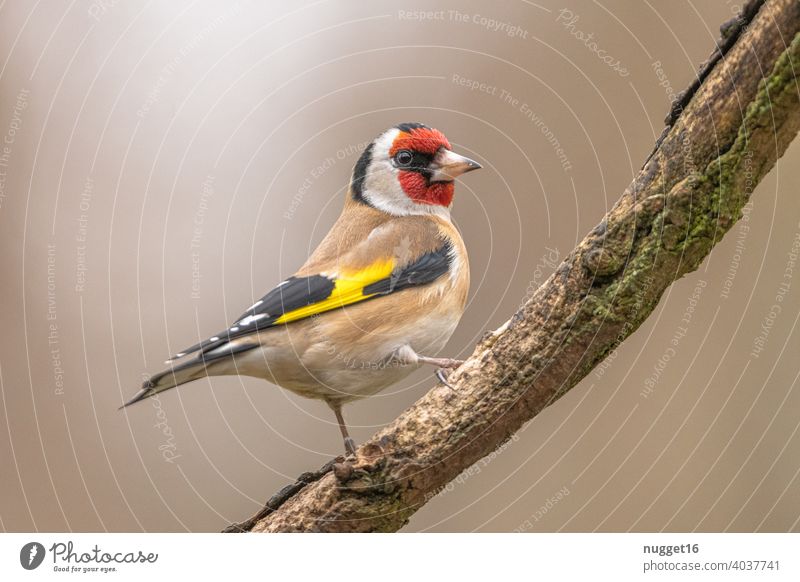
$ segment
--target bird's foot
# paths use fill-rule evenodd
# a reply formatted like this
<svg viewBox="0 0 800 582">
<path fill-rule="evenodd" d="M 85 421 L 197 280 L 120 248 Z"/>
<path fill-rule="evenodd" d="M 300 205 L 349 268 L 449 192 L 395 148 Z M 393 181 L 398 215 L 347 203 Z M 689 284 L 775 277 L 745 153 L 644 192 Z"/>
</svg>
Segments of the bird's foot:
<svg viewBox="0 0 800 582">
<path fill-rule="evenodd" d="M 447 368 L 438 368 L 435 373 L 436 378 L 438 379 L 441 384 L 454 391 L 454 387 L 448 382 L 448 378 L 452 370 Z"/>
</svg>

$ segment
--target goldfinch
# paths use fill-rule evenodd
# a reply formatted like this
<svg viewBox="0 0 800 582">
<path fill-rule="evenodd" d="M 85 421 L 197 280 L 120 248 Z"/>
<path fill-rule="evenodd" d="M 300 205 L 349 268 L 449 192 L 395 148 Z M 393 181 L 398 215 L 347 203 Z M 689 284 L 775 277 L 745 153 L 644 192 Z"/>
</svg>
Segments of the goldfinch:
<svg viewBox="0 0 800 582">
<path fill-rule="evenodd" d="M 438 367 L 437 376 L 446 383 L 444 371 L 461 365 L 459 360 L 433 357 L 449 340 L 464 311 L 469 287 L 469 265 L 465 246 L 450 217 L 455 177 L 481 167 L 477 162 L 452 152 L 450 144 L 441 132 L 419 123 L 402 123 L 382 133 L 365 149 L 354 167 L 342 213 L 322 242 L 298 271 L 248 308 L 229 328 L 178 353 L 165 363 L 171 367 L 147 379 L 137 394 L 124 407 L 164 391 L 207 376 L 246 375 L 261 378 L 306 397 L 324 400 L 335 413 L 348 455 L 356 453 L 342 415 L 342 404 L 372 395 L 403 378 L 425 363 Z"/>
</svg>

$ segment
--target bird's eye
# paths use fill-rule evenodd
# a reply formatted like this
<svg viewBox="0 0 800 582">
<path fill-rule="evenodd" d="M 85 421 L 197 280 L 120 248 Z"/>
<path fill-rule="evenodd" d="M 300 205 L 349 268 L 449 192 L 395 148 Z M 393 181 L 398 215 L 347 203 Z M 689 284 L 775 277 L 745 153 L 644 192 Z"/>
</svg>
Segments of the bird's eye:
<svg viewBox="0 0 800 582">
<path fill-rule="evenodd" d="M 412 152 L 408 150 L 401 150 L 395 155 L 395 159 L 396 163 L 400 166 L 405 167 L 409 166 L 413 161 L 414 157 Z"/>
</svg>

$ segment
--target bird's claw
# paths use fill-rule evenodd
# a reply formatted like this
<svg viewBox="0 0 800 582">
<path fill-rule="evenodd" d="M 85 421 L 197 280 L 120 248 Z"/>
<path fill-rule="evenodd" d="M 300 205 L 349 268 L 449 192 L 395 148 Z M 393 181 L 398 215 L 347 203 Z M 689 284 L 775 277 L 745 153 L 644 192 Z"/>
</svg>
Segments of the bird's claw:
<svg viewBox="0 0 800 582">
<path fill-rule="evenodd" d="M 455 388 L 448 382 L 448 379 L 451 369 L 445 368 L 438 368 L 435 373 L 436 378 L 438 379 L 440 383 L 452 390 Z"/>
</svg>

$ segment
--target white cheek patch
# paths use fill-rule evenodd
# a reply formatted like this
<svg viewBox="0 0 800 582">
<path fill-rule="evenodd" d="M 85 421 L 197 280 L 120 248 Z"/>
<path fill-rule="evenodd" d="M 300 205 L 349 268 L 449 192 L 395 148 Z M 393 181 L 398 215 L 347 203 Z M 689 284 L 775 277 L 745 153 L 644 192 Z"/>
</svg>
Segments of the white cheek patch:
<svg viewBox="0 0 800 582">
<path fill-rule="evenodd" d="M 368 203 L 378 209 L 395 216 L 422 215 L 433 214 L 449 220 L 450 216 L 449 208 L 437 205 L 416 203 L 408 197 L 401 187 L 399 180 L 399 171 L 391 164 L 389 152 L 395 139 L 399 135 L 400 130 L 393 128 L 379 137 L 374 143 L 372 158 L 363 183 L 363 196 Z"/>
</svg>

